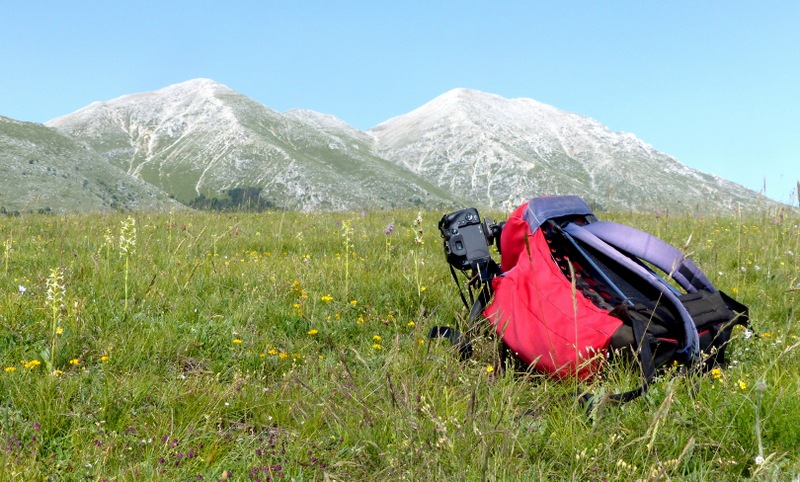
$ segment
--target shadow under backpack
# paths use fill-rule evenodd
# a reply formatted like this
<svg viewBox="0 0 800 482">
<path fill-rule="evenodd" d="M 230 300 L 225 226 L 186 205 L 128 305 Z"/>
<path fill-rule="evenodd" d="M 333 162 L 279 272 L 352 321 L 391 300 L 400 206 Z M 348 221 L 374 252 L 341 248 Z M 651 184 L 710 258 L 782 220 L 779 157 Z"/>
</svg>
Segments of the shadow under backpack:
<svg viewBox="0 0 800 482">
<path fill-rule="evenodd" d="M 598 221 L 586 203 L 577 196 L 536 197 L 517 208 L 502 227 L 498 247 L 501 254 L 501 265 L 477 275 L 480 291 L 472 311 L 472 319 L 481 313 L 491 324 L 507 349 L 520 360 L 540 372 L 557 378 L 576 377 L 582 380 L 595 376 L 612 353 L 626 352 L 637 357 L 642 371 L 642 384 L 638 388 L 609 396 L 612 401 L 625 402 L 644 394 L 659 368 L 676 364 L 689 369 L 707 370 L 725 363 L 725 351 L 735 324 L 748 325 L 748 308 L 715 288 L 703 272 L 679 250 L 652 235 L 619 223 Z"/>
</svg>

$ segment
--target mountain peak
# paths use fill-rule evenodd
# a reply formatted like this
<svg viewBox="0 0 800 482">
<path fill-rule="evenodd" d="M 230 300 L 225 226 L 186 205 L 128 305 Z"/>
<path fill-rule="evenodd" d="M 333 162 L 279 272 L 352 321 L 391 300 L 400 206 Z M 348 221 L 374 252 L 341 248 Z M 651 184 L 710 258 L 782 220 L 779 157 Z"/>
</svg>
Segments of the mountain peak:
<svg viewBox="0 0 800 482">
<path fill-rule="evenodd" d="M 229 87 L 225 85 L 208 78 L 197 78 L 186 81 L 170 85 L 161 89 L 154 91 L 154 93 L 187 92 L 197 92 L 212 93 L 220 91 L 233 91 Z"/>
<path fill-rule="evenodd" d="M 494 99 L 500 101 L 505 99 L 499 95 L 487 93 L 485 92 L 473 89 L 459 87 L 451 90 L 439 96 L 435 100 L 453 100 L 474 102 L 489 99 Z"/>
<path fill-rule="evenodd" d="M 95 123 L 91 120 L 102 116 L 103 111 L 108 114 L 116 112 L 114 116 L 117 120 L 133 115 L 142 118 L 153 116 L 158 117 L 162 120 L 191 111 L 208 111 L 210 106 L 215 106 L 212 110 L 216 110 L 218 115 L 226 115 L 227 110 L 221 104 L 218 99 L 220 94 L 235 94 L 234 90 L 209 78 L 198 78 L 164 87 L 158 90 L 128 94 L 110 100 L 95 102 L 73 113 L 49 121 L 45 124 L 51 127 L 69 129 L 70 124 L 81 123 L 90 125 Z M 124 116 L 120 117 L 120 112 L 127 112 Z"/>
<path fill-rule="evenodd" d="M 466 88 L 455 88 L 435 98 L 431 103 L 435 102 L 450 103 L 464 103 L 468 105 L 473 105 L 491 106 L 497 108 L 508 108 L 511 106 L 524 106 L 524 108 L 529 109 L 533 107 L 558 111 L 558 109 L 554 107 L 530 98 L 507 98 L 496 94 L 488 93 L 478 90 Z"/>
</svg>

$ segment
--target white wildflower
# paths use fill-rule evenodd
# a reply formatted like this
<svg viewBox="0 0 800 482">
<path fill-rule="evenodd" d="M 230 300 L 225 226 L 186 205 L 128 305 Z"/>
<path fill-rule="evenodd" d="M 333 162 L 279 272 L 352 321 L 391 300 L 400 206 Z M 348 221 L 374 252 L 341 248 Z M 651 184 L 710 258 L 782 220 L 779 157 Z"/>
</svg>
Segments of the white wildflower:
<svg viewBox="0 0 800 482">
<path fill-rule="evenodd" d="M 121 255 L 126 256 L 134 253 L 136 244 L 136 232 L 135 219 L 132 217 L 128 217 L 122 224 L 119 237 L 119 247 Z"/>
<path fill-rule="evenodd" d="M 66 291 L 63 272 L 61 268 L 52 268 L 49 276 L 46 282 L 47 290 L 47 300 L 54 311 L 56 311 L 64 308 L 64 303 Z"/>
</svg>

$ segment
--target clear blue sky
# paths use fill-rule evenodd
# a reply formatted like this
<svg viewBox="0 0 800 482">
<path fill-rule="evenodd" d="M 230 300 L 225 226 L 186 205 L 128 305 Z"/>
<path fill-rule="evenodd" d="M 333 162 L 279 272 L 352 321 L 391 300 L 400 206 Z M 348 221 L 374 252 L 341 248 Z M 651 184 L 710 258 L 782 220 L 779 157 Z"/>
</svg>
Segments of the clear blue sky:
<svg viewBox="0 0 800 482">
<path fill-rule="evenodd" d="M 0 115 L 26 121 L 45 122 L 96 101 L 159 88 L 198 77 L 212 78 L 278 111 L 305 108 L 334 115 L 361 130 L 411 110 L 455 87 L 466 87 L 511 98 L 527 97 L 596 119 L 614 130 L 628 131 L 692 167 L 714 173 L 761 192 L 779 200 L 790 203 L 800 170 L 800 1 L 617 1 L 613 2 L 523 1 L 246 1 L 48 1 L 0 0 Z"/>
</svg>

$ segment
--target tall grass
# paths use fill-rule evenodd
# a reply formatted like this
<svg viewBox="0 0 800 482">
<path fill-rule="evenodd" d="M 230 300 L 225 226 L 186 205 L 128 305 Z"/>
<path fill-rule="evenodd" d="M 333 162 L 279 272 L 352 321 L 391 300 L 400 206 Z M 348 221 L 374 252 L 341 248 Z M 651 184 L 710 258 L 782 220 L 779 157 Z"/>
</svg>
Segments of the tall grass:
<svg viewBox="0 0 800 482">
<path fill-rule="evenodd" d="M 800 294 L 800 230 L 797 217 L 692 218 L 638 215 L 603 215 L 648 230 L 687 250 L 718 286 L 751 307 L 752 329 L 736 329 L 728 355 L 730 366 L 702 376 L 664 376 L 642 398 L 622 406 L 601 406 L 589 417 L 574 395 L 585 388 L 597 393 L 625 390 L 635 378 L 623 367 L 611 366 L 589 385 L 556 381 L 497 365 L 498 341 L 485 330 L 475 341 L 476 356 L 462 363 L 447 342 L 425 338 L 432 325 L 458 325 L 465 315 L 442 253 L 435 226 L 441 213 L 399 211 L 375 213 L 162 214 L 0 217 L 0 239 L 7 239 L 0 295 L 0 480 L 523 480 L 728 480 L 747 479 L 790 480 L 800 475 L 800 372 L 797 305 Z M 137 248 L 117 257 L 114 233 L 135 218 Z M 59 305 L 47 298 L 55 279 L 65 288 Z"/>
</svg>

